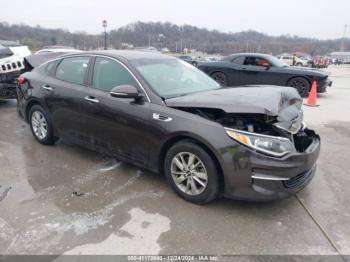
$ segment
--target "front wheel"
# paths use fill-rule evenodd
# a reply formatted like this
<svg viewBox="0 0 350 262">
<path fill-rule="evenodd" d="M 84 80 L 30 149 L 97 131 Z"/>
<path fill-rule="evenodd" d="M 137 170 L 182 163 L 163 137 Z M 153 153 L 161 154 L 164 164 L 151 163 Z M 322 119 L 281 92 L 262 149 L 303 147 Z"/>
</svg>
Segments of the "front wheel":
<svg viewBox="0 0 350 262">
<path fill-rule="evenodd" d="M 304 78 L 300 77 L 297 77 L 290 79 L 287 84 L 287 86 L 295 87 L 301 97 L 306 97 L 308 94 L 310 90 L 310 85 L 309 81 Z"/>
<path fill-rule="evenodd" d="M 203 148 L 196 144 L 189 141 L 182 141 L 177 143 L 172 147 L 169 150 L 166 155 L 164 166 L 166 178 L 174 190 L 179 196 L 188 201 L 197 204 L 206 204 L 213 200 L 218 196 L 219 190 L 218 172 L 215 163 L 212 158 Z"/>
<path fill-rule="evenodd" d="M 42 107 L 38 105 L 34 105 L 30 110 L 29 115 L 29 121 L 31 130 L 36 140 L 42 144 L 49 145 L 54 143 L 53 129 L 50 117 L 49 116 Z"/>
</svg>

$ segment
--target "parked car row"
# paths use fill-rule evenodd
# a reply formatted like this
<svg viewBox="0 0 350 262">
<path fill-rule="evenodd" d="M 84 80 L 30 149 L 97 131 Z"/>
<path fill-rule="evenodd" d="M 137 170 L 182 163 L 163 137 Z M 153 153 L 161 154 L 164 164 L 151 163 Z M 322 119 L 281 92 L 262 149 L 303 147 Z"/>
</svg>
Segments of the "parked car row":
<svg viewBox="0 0 350 262">
<path fill-rule="evenodd" d="M 270 200 L 291 196 L 307 185 L 314 175 L 320 148 L 320 137 L 312 130 L 307 128 L 303 121 L 302 100 L 294 87 L 257 85 L 261 78 L 266 85 L 271 79 L 282 84 L 281 76 L 293 74 L 302 79 L 305 75 L 284 67 L 278 59 L 255 54 L 240 54 L 228 57 L 221 61 L 200 65 L 201 69 L 211 76 L 215 73 L 222 73 L 213 77 L 217 82 L 195 67 L 179 59 L 152 52 L 128 51 L 100 51 L 52 56 L 36 55 L 26 58 L 31 69 L 18 79 L 17 98 L 18 112 L 29 124 L 34 137 L 40 143 L 46 145 L 53 144 L 59 138 L 70 140 L 85 147 L 96 150 L 149 170 L 163 174 L 178 195 L 188 201 L 199 204 L 207 203 L 220 196 L 250 200 Z M 313 74 L 309 72 L 318 82 L 327 81 L 327 77 L 318 72 Z M 249 78 L 253 78 L 256 86 L 244 87 Z M 222 86 L 232 84 L 238 87 L 229 88 Z M 266 78 L 260 72 L 270 72 Z"/>
</svg>

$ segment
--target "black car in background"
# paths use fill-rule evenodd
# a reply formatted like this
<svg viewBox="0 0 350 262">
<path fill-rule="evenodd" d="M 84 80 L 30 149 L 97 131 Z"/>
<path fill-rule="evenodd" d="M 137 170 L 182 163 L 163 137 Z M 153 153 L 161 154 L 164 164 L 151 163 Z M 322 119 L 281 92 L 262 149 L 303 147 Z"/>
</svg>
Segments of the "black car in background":
<svg viewBox="0 0 350 262">
<path fill-rule="evenodd" d="M 327 87 L 333 83 L 328 79 L 328 74 L 323 71 L 317 69 L 301 67 L 296 67 L 290 66 L 273 56 L 264 54 L 250 53 L 242 53 L 240 54 L 235 54 L 224 58 L 220 61 L 216 62 L 200 63 L 197 67 L 209 75 L 223 86 L 257 85 L 267 85 L 290 86 L 296 88 L 299 94 L 303 97 L 307 96 L 310 90 L 313 81 L 317 81 L 317 92 L 326 92 Z"/>
<path fill-rule="evenodd" d="M 27 58 L 27 62 L 32 64 L 35 69 L 22 75 L 18 81 L 18 109 L 20 114 L 29 124 L 32 132 L 37 141 L 46 145 L 54 143 L 58 137 L 65 139 L 152 171 L 164 174 L 176 193 L 183 198 L 193 203 L 204 204 L 220 196 L 250 200 L 271 200 L 292 195 L 307 185 L 314 175 L 320 148 L 320 137 L 303 124 L 302 99 L 294 89 L 289 87 L 266 87 L 224 88 L 198 69 L 176 58 L 150 52 L 128 51 L 103 51 L 64 55 L 35 67 L 39 60 L 35 56 Z"/>
</svg>

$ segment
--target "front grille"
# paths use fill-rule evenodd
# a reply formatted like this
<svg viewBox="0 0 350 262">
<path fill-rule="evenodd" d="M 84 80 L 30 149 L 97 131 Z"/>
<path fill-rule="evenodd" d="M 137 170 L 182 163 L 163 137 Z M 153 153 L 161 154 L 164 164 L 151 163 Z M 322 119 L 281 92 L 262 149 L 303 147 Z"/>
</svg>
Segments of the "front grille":
<svg viewBox="0 0 350 262">
<path fill-rule="evenodd" d="M 283 182 L 284 187 L 292 189 L 300 186 L 304 184 L 312 174 L 313 172 L 313 168 L 309 170 L 294 177 L 288 180 L 284 181 Z"/>
</svg>

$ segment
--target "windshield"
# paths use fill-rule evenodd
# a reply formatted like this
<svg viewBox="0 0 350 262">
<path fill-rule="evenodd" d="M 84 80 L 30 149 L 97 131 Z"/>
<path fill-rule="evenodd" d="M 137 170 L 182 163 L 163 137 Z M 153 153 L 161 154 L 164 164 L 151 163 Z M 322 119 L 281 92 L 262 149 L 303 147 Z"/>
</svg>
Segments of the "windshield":
<svg viewBox="0 0 350 262">
<path fill-rule="evenodd" d="M 142 59 L 131 61 L 133 65 L 149 84 L 154 91 L 160 96 L 164 98 L 167 98 L 185 95 L 192 93 L 221 88 L 220 85 L 211 78 L 201 71 L 193 66 L 181 60 L 169 58 L 170 59 Z"/>
<path fill-rule="evenodd" d="M 269 56 L 269 60 L 272 65 L 276 67 L 288 67 L 289 65 L 277 58 L 273 56 Z"/>
</svg>

